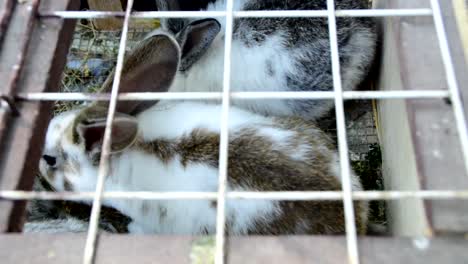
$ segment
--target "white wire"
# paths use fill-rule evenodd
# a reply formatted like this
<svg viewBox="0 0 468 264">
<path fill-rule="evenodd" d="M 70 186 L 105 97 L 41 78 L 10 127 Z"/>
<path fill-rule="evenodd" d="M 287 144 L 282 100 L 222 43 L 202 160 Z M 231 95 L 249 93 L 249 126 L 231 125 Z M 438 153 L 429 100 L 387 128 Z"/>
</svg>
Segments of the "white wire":
<svg viewBox="0 0 468 264">
<path fill-rule="evenodd" d="M 452 191 L 454 190 L 419 190 L 417 191 L 353 191 L 352 196 L 354 200 L 395 200 L 400 199 L 415 198 L 437 200 L 463 200 L 468 199 L 468 190 Z M 277 192 L 226 192 L 226 198 L 231 199 L 254 199 L 277 200 L 295 200 L 299 201 L 314 200 L 343 200 L 343 191 L 279 191 Z M 143 192 L 111 191 L 102 193 L 103 199 L 127 199 L 150 200 L 215 200 L 219 197 L 217 192 Z M 95 192 L 51 192 L 17 191 L 0 191 L 0 200 L 59 200 L 76 201 L 93 200 Z"/>
<path fill-rule="evenodd" d="M 108 113 L 106 123 L 106 127 L 103 140 L 102 150 L 98 173 L 97 177 L 96 192 L 93 202 L 92 207 L 88 232 L 85 247 L 83 263 L 86 264 L 92 264 L 94 261 L 96 246 L 98 227 L 102 201 L 102 195 L 104 188 L 105 179 L 109 171 L 109 159 L 111 146 L 112 124 L 115 115 L 117 102 L 118 93 L 122 72 L 124 60 L 125 50 L 127 39 L 128 27 L 130 19 L 131 10 L 133 5 L 133 0 L 128 0 L 127 5 L 120 43 L 119 44 L 119 49 L 116 68 L 113 83 Z"/>
<path fill-rule="evenodd" d="M 334 14 L 338 17 L 377 17 L 412 16 L 428 16 L 432 15 L 432 10 L 428 8 L 421 8 L 417 9 L 375 9 L 361 10 L 357 9 L 347 10 L 337 10 Z M 259 11 L 236 11 L 232 13 L 234 17 L 286 17 L 322 17 L 326 18 L 328 14 L 327 10 L 283 10 L 279 11 L 273 10 L 269 11 L 265 10 Z M 133 18 L 193 18 L 216 17 L 225 17 L 227 12 L 221 11 L 205 11 L 201 12 L 197 11 L 147 11 L 145 12 L 133 12 L 131 16 Z M 124 12 L 102 11 L 55 11 L 51 12 L 41 13 L 41 16 L 46 17 L 58 17 L 66 19 L 87 19 L 113 17 L 123 17 L 125 13 Z"/>
<path fill-rule="evenodd" d="M 343 91 L 343 99 L 347 100 L 356 99 L 435 99 L 449 98 L 451 93 L 447 90 L 402 90 L 400 91 Z M 156 100 L 218 100 L 222 99 L 223 92 L 173 92 L 169 93 L 151 92 L 146 92 L 142 93 L 120 93 L 117 100 L 139 100 L 143 101 Z M 275 92 L 230 92 L 230 99 L 306 99 L 311 100 L 330 99 L 334 99 L 334 91 L 309 91 L 287 92 Z M 110 94 L 84 93 L 22 93 L 17 95 L 17 99 L 29 101 L 106 101 L 110 100 Z"/>
<path fill-rule="evenodd" d="M 466 118 L 462 102 L 454 68 L 453 62 L 449 46 L 447 35 L 444 27 L 442 14 L 438 0 L 431 0 L 431 6 L 433 10 L 433 16 L 436 30 L 438 37 L 441 53 L 445 70 L 448 87 L 450 92 L 450 96 L 455 116 L 456 123 L 461 144 L 461 147 L 464 158 L 465 169 L 468 174 L 468 127 L 466 122 Z"/>
<path fill-rule="evenodd" d="M 227 186 L 228 152 L 228 132 L 229 118 L 230 96 L 231 66 L 231 56 L 233 27 L 233 0 L 227 0 L 226 5 L 226 18 L 225 39 L 223 87 L 221 121 L 219 163 L 219 176 L 218 191 L 217 206 L 216 229 L 216 241 L 215 264 L 223 264 L 225 255 L 226 232 L 225 227 L 226 220 L 225 207 L 225 194 Z"/>
<path fill-rule="evenodd" d="M 333 83 L 335 94 L 335 103 L 337 130 L 338 142 L 338 148 L 340 159 L 341 176 L 343 196 L 346 235 L 348 259 L 350 264 L 359 264 L 359 254 L 357 246 L 357 236 L 356 231 L 354 210 L 352 197 L 350 165 L 349 161 L 344 109 L 343 92 L 341 80 L 339 55 L 337 35 L 337 29 L 335 13 L 335 0 L 327 0 L 328 20 L 331 55 Z"/>
<path fill-rule="evenodd" d="M 428 8 L 422 8 L 420 9 L 383 9 L 351 10 L 338 10 L 334 12 L 337 17 L 379 17 L 412 16 L 428 16 L 432 15 L 432 10 Z M 329 16 L 327 10 L 306 10 L 308 11 L 300 10 L 283 10 L 279 11 L 262 10 L 258 11 L 240 11 L 234 12 L 234 17 L 265 17 L 269 18 L 282 17 L 325 17 Z"/>
</svg>

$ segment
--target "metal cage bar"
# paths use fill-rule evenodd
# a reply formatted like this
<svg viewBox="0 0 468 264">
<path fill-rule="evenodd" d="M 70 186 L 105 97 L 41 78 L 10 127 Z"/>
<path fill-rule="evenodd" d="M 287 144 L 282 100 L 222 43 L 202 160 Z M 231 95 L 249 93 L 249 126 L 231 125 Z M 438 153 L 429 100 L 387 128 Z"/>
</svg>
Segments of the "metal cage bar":
<svg viewBox="0 0 468 264">
<path fill-rule="evenodd" d="M 343 91 L 343 100 L 364 99 L 442 99 L 450 97 L 450 92 L 445 90 L 433 91 L 435 90 L 417 90 L 405 91 L 401 91 Z M 172 92 L 168 93 L 147 92 L 143 93 L 120 93 L 117 100 L 139 100 L 143 101 L 160 100 L 185 100 L 190 99 L 195 100 L 206 99 L 211 100 L 218 99 L 222 99 L 223 93 L 217 92 Z M 330 99 L 334 99 L 334 92 L 319 91 L 303 92 L 230 92 L 230 99 L 306 99 L 311 100 Z M 21 93 L 16 96 L 17 100 L 32 101 L 110 101 L 110 94 L 74 93 Z"/>
<path fill-rule="evenodd" d="M 218 264 L 223 264 L 225 259 L 226 232 L 225 227 L 226 220 L 225 205 L 226 199 L 225 195 L 227 187 L 228 149 L 229 143 L 228 139 L 229 127 L 229 116 L 230 100 L 229 96 L 230 92 L 231 70 L 231 55 L 233 31 L 233 0 L 227 0 L 226 9 L 227 14 L 226 18 L 225 41 L 224 61 L 223 84 L 222 100 L 220 132 L 219 169 L 219 176 L 217 200 L 216 231 L 216 240 L 215 263 Z"/>
<path fill-rule="evenodd" d="M 338 46 L 337 28 L 335 10 L 335 0 L 327 0 L 328 16 L 328 25 L 330 44 L 333 80 L 333 84 L 335 96 L 334 100 L 338 139 L 338 149 L 340 160 L 340 165 L 341 183 L 343 194 L 343 198 L 345 222 L 347 249 L 348 261 L 352 264 L 359 264 L 359 255 L 357 243 L 357 235 L 355 221 L 355 216 L 352 197 L 351 176 L 351 172 L 349 159 L 344 107 L 343 92 L 340 66 L 340 62 Z"/>
<path fill-rule="evenodd" d="M 96 191 L 93 201 L 89 228 L 85 246 L 83 264 L 92 264 L 94 260 L 95 255 L 98 226 L 102 202 L 102 195 L 104 188 L 105 179 L 109 171 L 110 154 L 111 146 L 112 124 L 116 111 L 118 93 L 123 69 L 125 50 L 129 25 L 131 11 L 134 0 L 127 0 L 127 6 L 119 47 L 116 68 L 113 83 L 105 130 L 104 135 L 101 155 L 97 178 Z"/>
<path fill-rule="evenodd" d="M 413 198 L 428 199 L 447 199 L 454 200 L 458 199 L 463 200 L 468 199 L 468 190 L 461 191 L 445 190 L 424 190 L 420 191 L 352 191 L 353 200 L 393 200 Z M 258 199 L 281 200 L 343 200 L 343 191 L 295 191 L 273 192 L 238 192 L 233 191 L 226 192 L 225 196 L 229 199 Z M 103 199 L 129 199 L 152 200 L 217 200 L 217 192 L 155 192 L 133 191 L 129 192 L 125 191 L 109 191 L 102 194 Z M 66 200 L 70 201 L 91 200 L 94 198 L 94 192 L 44 192 L 22 191 L 0 191 L 0 199 L 9 200 Z"/>
<path fill-rule="evenodd" d="M 421 8 L 417 9 L 398 9 L 366 10 L 338 10 L 334 12 L 337 17 L 378 17 L 401 16 L 431 16 L 433 11 L 429 8 Z M 195 11 L 150 11 L 146 12 L 133 12 L 131 16 L 133 18 L 193 18 L 216 17 L 226 17 L 228 13 L 221 11 L 205 11 L 201 12 Z M 233 18 L 244 17 L 321 17 L 325 18 L 329 15 L 327 10 L 307 10 L 302 11 L 291 10 L 287 11 L 233 11 Z M 73 18 L 88 19 L 95 18 L 118 17 L 123 17 L 125 12 L 97 11 L 56 11 L 54 12 L 46 12 L 39 14 L 44 17 L 55 17 L 67 19 Z"/>
<path fill-rule="evenodd" d="M 442 17 L 442 12 L 440 7 L 439 0 L 431 0 L 431 6 L 433 10 L 433 16 L 441 53 L 446 75 L 447 83 L 450 93 L 450 98 L 452 102 L 454 112 L 463 155 L 464 155 L 464 160 L 465 168 L 468 172 L 468 129 L 466 121 L 466 118 L 457 81 L 448 41 Z"/>
</svg>

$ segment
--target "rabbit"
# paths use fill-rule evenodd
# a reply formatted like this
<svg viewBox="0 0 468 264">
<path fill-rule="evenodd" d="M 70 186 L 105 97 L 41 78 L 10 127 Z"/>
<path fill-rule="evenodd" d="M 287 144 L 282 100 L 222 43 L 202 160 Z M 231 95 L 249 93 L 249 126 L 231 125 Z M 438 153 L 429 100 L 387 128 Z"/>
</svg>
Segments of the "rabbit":
<svg viewBox="0 0 468 264">
<path fill-rule="evenodd" d="M 166 101 L 147 103 L 131 101 L 118 101 L 113 124 L 109 173 L 105 180 L 105 191 L 150 191 L 154 192 L 177 191 L 218 191 L 218 166 L 221 105 L 195 101 Z M 260 191 L 341 190 L 341 182 L 338 157 L 328 137 L 311 122 L 297 117 L 267 117 L 233 106 L 229 112 L 229 128 L 228 191 Z M 100 102 L 56 115 L 49 124 L 39 168 L 45 178 L 57 191 L 95 191 L 108 106 Z M 227 232 L 234 235 L 251 234 L 339 234 L 345 231 L 343 201 L 281 201 L 259 200 L 228 200 L 226 202 Z M 217 202 L 206 200 L 136 200 L 110 199 L 102 201 L 104 205 L 115 208 L 132 219 L 128 227 L 129 233 L 189 234 L 194 235 L 215 233 Z M 129 53 L 124 62 L 120 92 L 168 92 L 181 64 L 181 47 L 171 34 L 161 32 L 142 42 Z M 357 228 L 361 234 L 365 232 L 367 220 L 368 204 L 357 200 L 354 204 Z M 358 178 L 352 173 L 352 190 L 363 190 Z M 158 49 L 146 49 L 148 40 L 158 46 Z"/>
<path fill-rule="evenodd" d="M 327 18 L 240 18 L 234 20 L 231 57 L 232 65 L 231 90 L 235 92 L 250 91 L 333 91 L 333 80 L 331 66 L 331 57 Z M 169 92 L 197 92 L 220 91 L 223 87 L 225 19 L 187 19 L 173 18 L 162 20 L 162 27 L 176 34 L 183 51 L 180 69 Z M 372 18 L 337 17 L 339 49 L 343 90 L 355 90 L 370 70 L 376 50 L 377 37 L 376 26 Z M 246 100 L 236 99 L 231 102 L 238 106 L 264 115 L 287 116 L 300 116 L 305 119 L 316 121 L 330 112 L 334 105 L 333 100 L 295 100 L 281 99 Z M 326 0 L 235 0 L 233 10 L 323 10 L 327 8 Z M 362 9 L 369 7 L 368 0 L 336 0 L 336 9 Z M 157 0 L 160 10 L 177 10 L 180 5 L 178 0 Z M 204 11 L 226 11 L 226 0 L 218 0 L 208 4 Z"/>
</svg>

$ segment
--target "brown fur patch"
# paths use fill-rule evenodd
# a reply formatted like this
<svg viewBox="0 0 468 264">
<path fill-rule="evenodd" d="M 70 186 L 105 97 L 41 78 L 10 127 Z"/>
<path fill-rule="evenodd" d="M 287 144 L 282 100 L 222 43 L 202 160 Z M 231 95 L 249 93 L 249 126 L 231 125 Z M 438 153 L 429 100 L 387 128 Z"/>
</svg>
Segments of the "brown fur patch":
<svg viewBox="0 0 468 264">
<path fill-rule="evenodd" d="M 259 191 L 337 191 L 342 189 L 339 180 L 330 171 L 330 166 L 334 152 L 331 140 L 316 127 L 299 119 L 278 119 L 277 123 L 279 127 L 289 131 L 295 131 L 298 135 L 289 142 L 291 148 L 296 148 L 305 141 L 314 148 L 300 161 L 294 160 L 284 153 L 273 148 L 274 143 L 264 136 L 258 135 L 256 128 L 248 128 L 230 135 L 228 165 L 228 178 L 230 186 L 240 186 Z M 296 232 L 298 223 L 305 220 L 309 229 L 304 233 L 325 234 L 341 234 L 345 232 L 344 209 L 341 201 L 283 201 L 278 203 L 282 212 L 281 216 L 269 223 L 259 219 L 250 233 L 255 234 L 291 234 Z M 134 147 L 155 155 L 163 161 L 168 162 L 176 155 L 180 156 L 181 162 L 185 167 L 190 163 L 203 163 L 218 168 L 219 146 L 219 134 L 202 129 L 196 129 L 178 141 L 159 140 L 148 142 L 139 141 Z M 355 201 L 354 207 L 356 212 L 356 225 L 360 234 L 364 233 L 366 229 L 359 216 L 363 210 L 364 203 Z"/>
<path fill-rule="evenodd" d="M 176 151 L 177 149 L 175 144 L 171 141 L 162 139 L 158 139 L 150 142 L 144 142 L 141 140 L 137 140 L 137 141 L 134 146 L 136 148 L 142 150 L 147 153 L 154 155 L 159 159 L 164 162 L 168 162 L 175 156 L 177 152 Z"/>
</svg>

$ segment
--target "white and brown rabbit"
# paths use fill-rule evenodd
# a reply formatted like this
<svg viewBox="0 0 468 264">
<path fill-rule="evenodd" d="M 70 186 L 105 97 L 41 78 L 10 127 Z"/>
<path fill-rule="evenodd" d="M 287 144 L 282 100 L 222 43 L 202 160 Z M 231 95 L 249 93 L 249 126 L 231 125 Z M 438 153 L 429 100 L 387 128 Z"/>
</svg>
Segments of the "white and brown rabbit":
<svg viewBox="0 0 468 264">
<path fill-rule="evenodd" d="M 327 18 L 239 18 L 234 21 L 231 61 L 232 70 L 231 87 L 232 91 L 333 91 L 330 45 Z M 190 20 L 186 19 L 165 19 L 163 23 L 163 27 L 177 34 L 177 38 L 182 48 L 182 59 L 179 71 L 169 91 L 179 92 L 208 91 L 219 91 L 222 87 L 224 52 L 225 19 Z M 373 61 L 377 39 L 374 21 L 370 18 L 348 18 L 337 17 L 338 39 L 343 90 L 355 90 L 366 76 Z M 300 116 L 305 119 L 315 120 L 329 112 L 333 106 L 333 100 L 240 100 L 233 100 L 234 104 L 258 113 L 277 116 Z M 327 6 L 326 0 L 235 0 L 233 10 L 325 10 Z M 336 0 L 336 9 L 364 9 L 369 5 L 367 0 Z M 223 11 L 227 8 L 224 0 L 214 1 L 194 1 L 201 6 L 206 6 L 207 2 L 212 2 L 202 10 L 213 11 Z M 160 10 L 175 10 L 185 6 L 175 0 L 156 0 Z"/>
<path fill-rule="evenodd" d="M 105 191 L 216 191 L 218 186 L 218 166 L 221 105 L 198 102 L 174 102 L 162 101 L 152 106 L 130 101 L 121 101 L 118 105 L 113 127 L 109 174 L 105 181 Z M 228 191 L 262 191 L 341 190 L 341 184 L 337 154 L 327 136 L 312 124 L 298 118 L 282 118 L 266 117 L 233 107 L 229 113 L 229 144 Z M 104 134 L 107 106 L 101 102 L 84 108 L 65 112 L 53 118 L 49 126 L 40 166 L 41 173 L 57 190 L 80 191 L 95 191 L 100 153 Z M 227 229 L 230 234 L 301 234 L 312 233 L 333 234 L 345 232 L 342 201 L 279 201 L 257 200 L 227 200 Z M 192 201 L 170 200 L 155 201 L 127 200 L 105 200 L 103 204 L 113 207 L 132 218 L 129 231 L 134 233 L 197 234 L 212 234 L 215 230 L 216 202 L 201 200 Z M 162 32 L 145 40 L 126 57 L 120 92 L 168 91 L 179 67 L 181 51 L 177 41 L 168 34 Z M 355 202 L 356 222 L 359 232 L 365 232 L 368 208 L 366 202 Z M 352 174 L 353 190 L 362 190 L 359 179 Z M 158 49 L 148 49 L 148 42 L 157 45 Z"/>
</svg>

